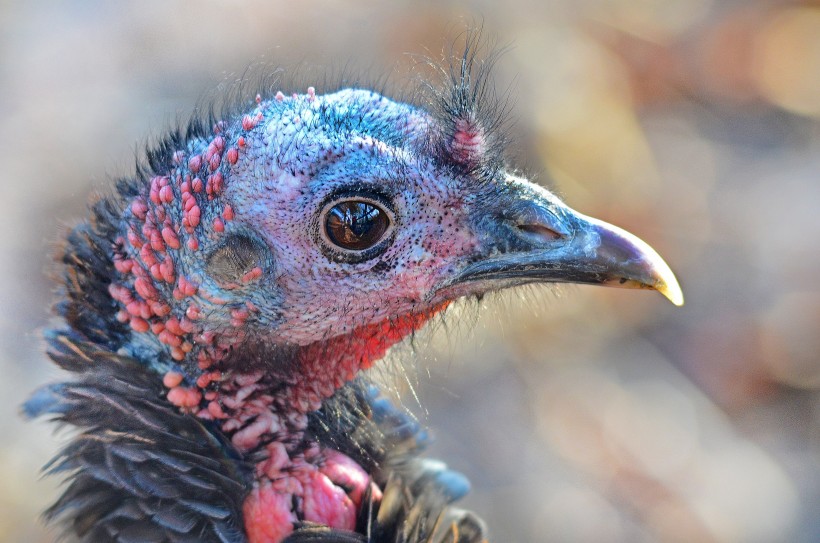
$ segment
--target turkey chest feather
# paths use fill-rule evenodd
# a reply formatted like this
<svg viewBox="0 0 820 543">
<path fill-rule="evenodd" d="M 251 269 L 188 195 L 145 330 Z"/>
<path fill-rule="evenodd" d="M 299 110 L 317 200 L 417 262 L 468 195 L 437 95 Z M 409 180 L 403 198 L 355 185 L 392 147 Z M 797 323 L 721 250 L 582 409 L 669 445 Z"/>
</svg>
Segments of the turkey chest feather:
<svg viewBox="0 0 820 543">
<path fill-rule="evenodd" d="M 478 517 L 450 505 L 469 490 L 465 478 L 423 455 L 427 436 L 422 428 L 357 375 L 458 298 L 531 283 L 571 282 L 658 290 L 678 306 L 683 300 L 676 278 L 655 251 L 630 233 L 572 210 L 548 191 L 517 174 L 506 161 L 502 114 L 488 80 L 488 64 L 467 51 L 450 69 L 441 88 L 409 105 L 364 88 L 255 95 L 207 121 L 196 119 L 149 150 L 131 177 L 117 181 L 114 195 L 97 200 L 88 219 L 70 232 L 60 256 L 63 282 L 56 310 L 65 325 L 48 333 L 50 356 L 71 378 L 36 392 L 24 408 L 30 417 L 45 416 L 77 429 L 77 434 L 46 469 L 67 479 L 65 489 L 46 516 L 60 524 L 69 539 L 93 542 L 277 542 L 478 543 L 490 537 Z"/>
</svg>

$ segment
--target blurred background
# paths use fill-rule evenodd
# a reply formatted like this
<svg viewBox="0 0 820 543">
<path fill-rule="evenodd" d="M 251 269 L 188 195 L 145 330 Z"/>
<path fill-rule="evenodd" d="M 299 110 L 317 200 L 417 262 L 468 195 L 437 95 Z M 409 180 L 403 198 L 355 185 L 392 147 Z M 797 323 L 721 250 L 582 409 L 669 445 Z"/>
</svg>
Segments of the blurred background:
<svg viewBox="0 0 820 543">
<path fill-rule="evenodd" d="M 585 287 L 515 291 L 451 312 L 445 324 L 415 342 L 419 364 L 405 366 L 419 402 L 406 384 L 397 386 L 406 403 L 438 436 L 432 452 L 469 476 L 475 489 L 463 504 L 485 517 L 497 542 L 820 542 L 820 46 L 820 2 L 745 0 L 566 0 L 334 2 L 234 1 L 49 2 L 4 0 L 0 4 L 0 433 L 0 541 L 52 541 L 54 536 L 38 522 L 38 513 L 53 499 L 58 484 L 37 475 L 63 438 L 45 423 L 24 424 L 16 409 L 35 386 L 60 377 L 44 357 L 40 331 L 48 324 L 52 287 L 49 255 L 66 226 L 82 217 L 90 192 L 105 189 L 111 176 L 128 175 L 146 138 L 187 117 L 203 95 L 237 79 L 252 64 L 338 68 L 346 64 L 379 75 L 391 72 L 391 86 L 412 85 L 417 54 L 439 57 L 467 26 L 483 25 L 485 35 L 510 46 L 495 72 L 498 89 L 508 89 L 520 144 L 515 150 L 534 178 L 551 185 L 576 209 L 618 224 L 645 239 L 665 257 L 681 280 L 688 303 L 678 310 L 657 294 Z"/>
</svg>

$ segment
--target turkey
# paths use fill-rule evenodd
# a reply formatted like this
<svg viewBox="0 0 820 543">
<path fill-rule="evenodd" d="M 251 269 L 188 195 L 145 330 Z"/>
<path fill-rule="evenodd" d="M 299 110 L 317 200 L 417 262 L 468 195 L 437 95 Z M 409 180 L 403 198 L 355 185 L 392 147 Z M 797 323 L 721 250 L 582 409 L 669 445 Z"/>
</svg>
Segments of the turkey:
<svg viewBox="0 0 820 543">
<path fill-rule="evenodd" d="M 112 194 L 97 200 L 88 219 L 70 232 L 60 255 L 62 284 L 56 311 L 65 324 L 47 334 L 50 358 L 71 377 L 37 391 L 24 407 L 28 417 L 44 416 L 77 430 L 74 438 L 45 469 L 66 479 L 66 487 L 45 517 L 60 524 L 68 539 L 92 542 L 278 542 L 475 543 L 489 539 L 478 516 L 451 505 L 470 488 L 464 477 L 422 454 L 428 439 L 424 429 L 359 375 L 457 299 L 532 283 L 581 283 L 657 290 L 678 306 L 684 301 L 674 274 L 653 249 L 626 231 L 574 211 L 547 190 L 524 179 L 505 161 L 504 109 L 495 101 L 488 78 L 489 64 L 467 51 L 453 66 L 442 87 L 412 105 L 363 88 L 257 95 L 207 120 L 196 118 L 149 149 L 132 176 L 118 180 Z"/>
</svg>

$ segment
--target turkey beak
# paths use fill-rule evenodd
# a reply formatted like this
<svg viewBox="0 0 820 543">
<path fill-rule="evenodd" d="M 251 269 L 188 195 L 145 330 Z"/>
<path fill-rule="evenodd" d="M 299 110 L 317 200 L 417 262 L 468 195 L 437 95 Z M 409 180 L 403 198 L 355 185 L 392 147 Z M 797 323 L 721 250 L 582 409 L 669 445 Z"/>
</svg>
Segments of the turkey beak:
<svg viewBox="0 0 820 543">
<path fill-rule="evenodd" d="M 656 251 L 644 241 L 629 232 L 611 224 L 575 212 L 577 231 L 566 256 L 560 260 L 558 276 L 565 272 L 568 282 L 588 283 L 623 288 L 651 289 L 658 291 L 676 306 L 682 306 L 684 302 L 682 290 L 674 274 L 668 265 Z"/>
<path fill-rule="evenodd" d="M 482 253 L 445 283 L 439 291 L 454 291 L 459 294 L 474 293 L 537 282 L 592 284 L 623 288 L 651 289 L 659 292 L 677 306 L 684 305 L 683 293 L 671 269 L 655 250 L 636 236 L 618 227 L 579 213 L 566 206 L 545 190 L 521 179 L 508 184 L 504 195 L 482 206 L 480 219 L 475 221 Z"/>
</svg>

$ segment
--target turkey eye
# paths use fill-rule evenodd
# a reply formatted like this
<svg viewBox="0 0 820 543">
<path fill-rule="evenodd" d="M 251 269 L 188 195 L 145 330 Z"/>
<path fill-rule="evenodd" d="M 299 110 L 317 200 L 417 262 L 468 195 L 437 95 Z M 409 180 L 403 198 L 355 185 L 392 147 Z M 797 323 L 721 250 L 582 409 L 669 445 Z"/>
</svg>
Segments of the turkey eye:
<svg viewBox="0 0 820 543">
<path fill-rule="evenodd" d="M 373 202 L 361 200 L 350 200 L 337 203 L 327 210 L 324 227 L 328 240 L 340 248 L 350 251 L 363 251 L 372 247 L 382 240 L 390 225 L 390 218 L 385 210 Z"/>
<path fill-rule="evenodd" d="M 356 264 L 372 260 L 385 252 L 395 237 L 398 221 L 391 198 L 379 192 L 362 190 L 358 188 L 354 191 L 337 192 L 327 199 L 317 217 L 316 227 L 313 231 L 320 249 L 328 259 L 339 263 Z"/>
</svg>

